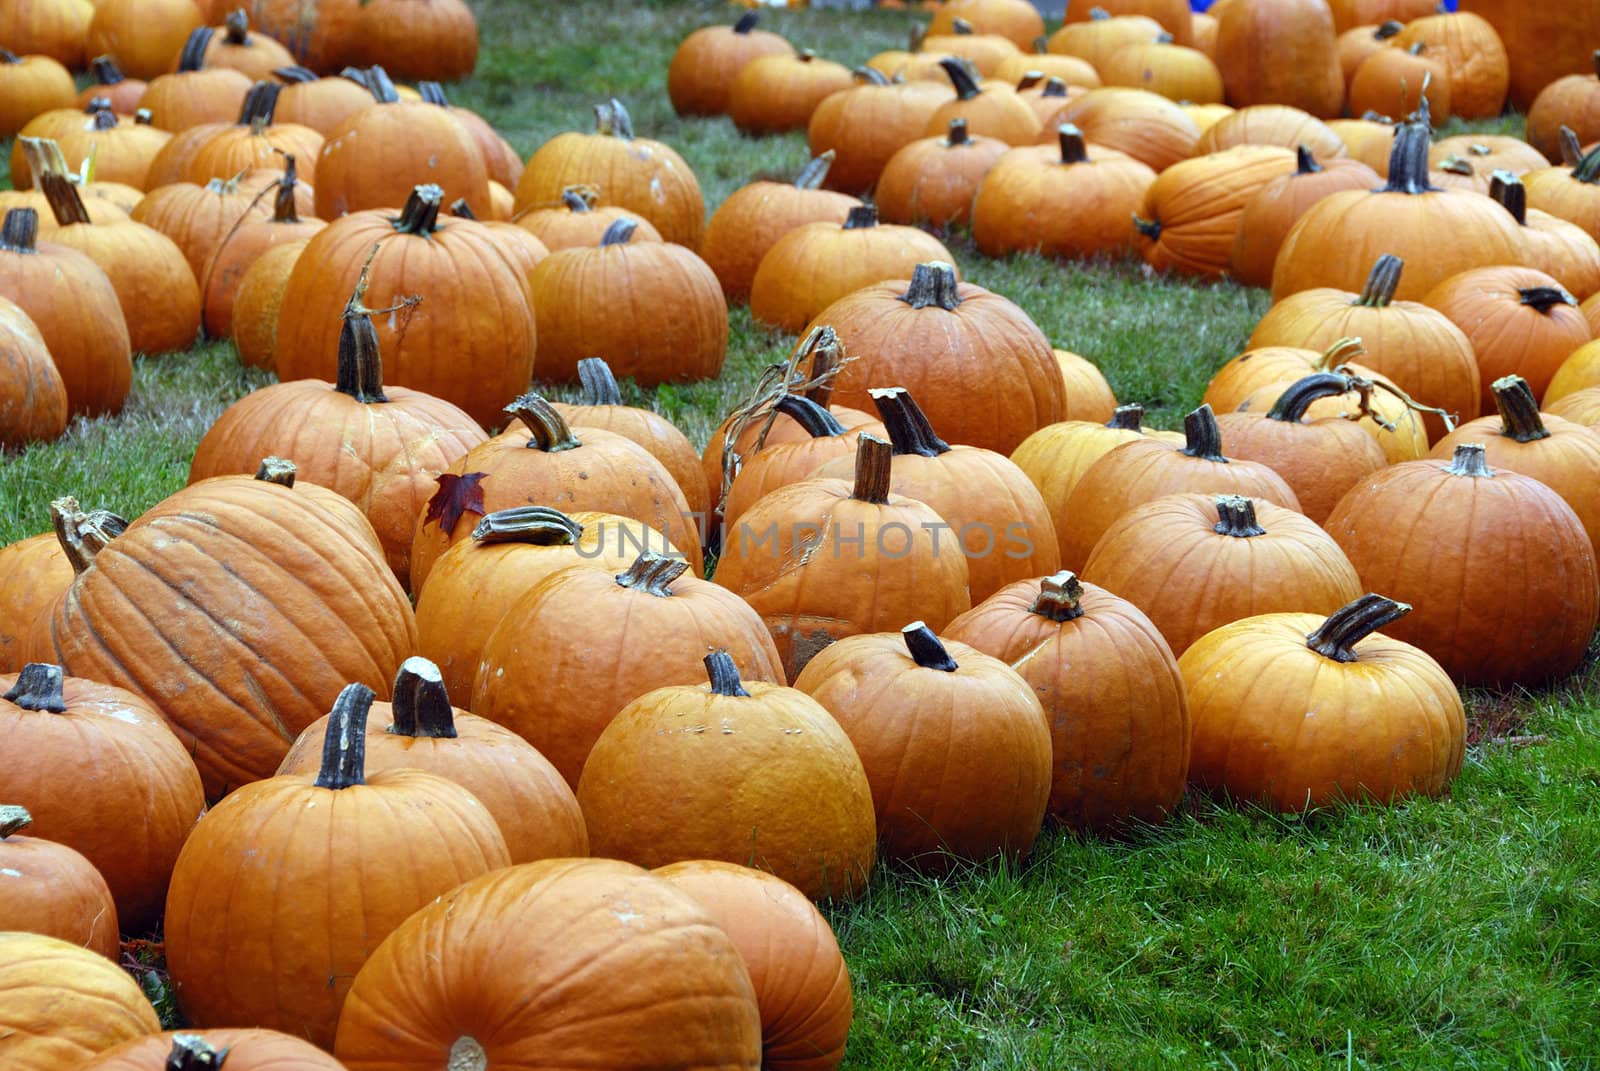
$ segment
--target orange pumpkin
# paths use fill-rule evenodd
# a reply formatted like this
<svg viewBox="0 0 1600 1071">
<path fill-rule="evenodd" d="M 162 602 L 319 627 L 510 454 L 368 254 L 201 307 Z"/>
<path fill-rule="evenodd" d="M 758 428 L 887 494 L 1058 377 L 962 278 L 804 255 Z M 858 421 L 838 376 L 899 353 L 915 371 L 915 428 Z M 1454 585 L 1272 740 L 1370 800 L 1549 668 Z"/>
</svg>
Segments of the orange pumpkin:
<svg viewBox="0 0 1600 1071">
<path fill-rule="evenodd" d="M 1397 49 L 1406 49 L 1419 42 L 1440 53 L 1450 79 L 1453 114 L 1465 119 L 1486 118 L 1500 114 L 1506 99 L 1509 82 L 1509 61 L 1505 47 L 1494 27 L 1485 19 L 1469 11 L 1429 14 L 1412 20 L 1391 42 Z"/>
<path fill-rule="evenodd" d="M 878 180 L 874 196 L 883 218 L 897 224 L 926 224 L 940 229 L 968 221 L 972 214 L 974 198 L 988 172 L 1011 147 L 997 138 L 970 135 L 966 119 L 952 118 L 946 135 L 919 138 L 904 145 L 887 161 Z"/>
<path fill-rule="evenodd" d="M 921 137 L 933 113 L 953 95 L 951 88 L 926 81 L 892 82 L 874 67 L 859 67 L 853 74 L 860 84 L 827 96 L 814 110 L 807 126 L 808 143 L 814 157 L 831 151 L 837 155 L 825 178 L 826 187 L 859 195 L 875 185 L 889 160 L 904 146 Z"/>
<path fill-rule="evenodd" d="M 1215 60 L 1223 75 L 1228 102 L 1237 107 L 1267 103 L 1289 105 L 1323 118 L 1340 115 L 1344 97 L 1344 82 L 1338 62 L 1335 24 L 1324 0 L 1231 0 L 1219 16 Z"/>
<path fill-rule="evenodd" d="M 97 1054 L 128 1040 L 160 1031 L 160 1022 L 140 987 L 119 965 L 94 952 L 58 938 L 30 933 L 0 932 L 0 1001 L 5 1004 L 8 1028 L 0 1043 L 0 1056 L 8 1066 L 29 1071 L 81 1068 Z"/>
<path fill-rule="evenodd" d="M 741 133 L 757 136 L 806 129 L 814 112 L 824 99 L 833 94 L 850 88 L 854 82 L 849 68 L 835 62 L 819 58 L 809 48 L 798 52 L 776 53 L 758 57 L 740 67 L 728 90 L 727 113 Z"/>
<path fill-rule="evenodd" d="M 1221 277 L 1230 267 L 1239 222 L 1250 199 L 1274 179 L 1294 172 L 1296 157 L 1290 150 L 1272 146 L 1243 145 L 1176 164 L 1164 170 L 1146 190 L 1144 200 L 1134 219 L 1134 242 L 1145 262 L 1157 270 L 1210 278 Z"/>
<path fill-rule="evenodd" d="M 736 300 L 747 296 L 761 258 L 784 234 L 803 224 L 821 221 L 844 222 L 851 208 L 862 203 L 855 197 L 823 189 L 834 162 L 834 149 L 827 149 L 801 170 L 793 183 L 757 181 L 736 189 L 718 208 L 708 223 L 700 254 L 717 277 L 727 298 Z"/>
<path fill-rule="evenodd" d="M 34 836 L 20 835 L 33 821 L 26 807 L 0 804 L 0 870 L 7 878 L 7 895 L 0 903 L 0 931 L 37 933 L 53 937 L 90 949 L 115 962 L 121 956 L 115 903 L 103 877 L 83 855 L 69 846 Z"/>
<path fill-rule="evenodd" d="M 1233 276 L 1245 285 L 1270 286 L 1277 255 L 1288 233 L 1301 216 L 1315 203 L 1331 193 L 1349 190 L 1370 189 L 1381 181 L 1375 172 L 1360 161 L 1348 158 L 1333 158 L 1319 164 L 1306 145 L 1297 148 L 1298 167 L 1294 173 L 1274 179 L 1253 194 L 1240 215 L 1230 264 Z"/>
<path fill-rule="evenodd" d="M 732 83 L 739 70 L 751 60 L 768 55 L 794 55 L 794 47 L 779 34 L 758 29 L 760 12 L 745 12 L 732 26 L 706 26 L 689 33 L 677 47 L 668 68 L 667 82 L 668 96 L 679 115 L 721 115 L 726 111 Z"/>
<path fill-rule="evenodd" d="M 1527 265 L 1550 276 L 1581 301 L 1600 292 L 1600 244 L 1579 226 L 1527 205 L 1525 187 L 1518 176 L 1509 171 L 1495 171 L 1490 174 L 1489 195 L 1506 210 L 1518 224 L 1527 254 Z"/>
<path fill-rule="evenodd" d="M 68 400 L 64 383 L 38 328 L 23 310 L 7 299 L 0 297 L 0 449 L 19 449 L 34 441 L 51 441 L 65 432 L 68 416 Z M 6 638 L 0 632 L 0 667 L 5 667 Z"/>
</svg>

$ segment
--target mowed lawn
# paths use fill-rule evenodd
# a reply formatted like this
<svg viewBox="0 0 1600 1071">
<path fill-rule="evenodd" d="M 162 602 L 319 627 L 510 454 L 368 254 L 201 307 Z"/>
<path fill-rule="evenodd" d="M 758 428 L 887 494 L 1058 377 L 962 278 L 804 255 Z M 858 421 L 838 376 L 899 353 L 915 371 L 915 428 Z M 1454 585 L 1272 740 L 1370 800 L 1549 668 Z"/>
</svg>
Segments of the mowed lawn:
<svg viewBox="0 0 1600 1071">
<path fill-rule="evenodd" d="M 1151 1067 L 1573 1068 L 1600 1065 L 1600 695 L 1593 663 L 1565 688 L 1536 694 L 1470 695 L 1471 747 L 1451 798 L 1386 809 L 1356 806 L 1285 818 L 1221 801 L 1191 800 L 1171 823 L 1113 844 L 1047 832 L 1025 866 L 972 868 L 935 881 L 883 869 L 863 900 L 829 910 L 855 979 L 856 1021 L 846 1066 L 855 1069 Z M 453 101 L 481 111 L 525 155 L 552 134 L 591 125 L 590 106 L 612 94 L 629 104 L 638 133 L 674 144 L 697 171 L 710 209 L 747 180 L 791 174 L 807 160 L 804 136 L 746 140 L 725 120 L 679 120 L 664 97 L 665 72 L 673 47 L 690 28 L 735 16 L 729 4 L 479 0 L 484 50 L 475 79 L 449 89 Z M 960 234 L 945 236 L 968 278 L 1019 302 L 1057 344 L 1096 360 L 1122 400 L 1143 402 L 1153 424 L 1175 426 L 1218 366 L 1238 351 L 1269 301 L 1263 291 L 1153 279 L 1138 264 L 1066 265 L 1031 257 L 988 261 Z M 183 484 L 196 440 L 226 403 L 270 379 L 238 368 L 229 343 L 138 361 L 133 399 L 119 417 L 78 422 L 61 441 L 0 458 L 0 542 L 46 529 L 48 500 L 66 493 L 132 517 Z M 739 307 L 722 380 L 634 394 L 677 420 L 698 442 L 793 340 L 761 328 Z M 903 47 L 916 18 L 904 13 L 797 12 L 772 12 L 765 24 L 824 56 L 856 66 L 880 49 Z M 1520 130 L 1519 120 L 1478 126 Z"/>
</svg>

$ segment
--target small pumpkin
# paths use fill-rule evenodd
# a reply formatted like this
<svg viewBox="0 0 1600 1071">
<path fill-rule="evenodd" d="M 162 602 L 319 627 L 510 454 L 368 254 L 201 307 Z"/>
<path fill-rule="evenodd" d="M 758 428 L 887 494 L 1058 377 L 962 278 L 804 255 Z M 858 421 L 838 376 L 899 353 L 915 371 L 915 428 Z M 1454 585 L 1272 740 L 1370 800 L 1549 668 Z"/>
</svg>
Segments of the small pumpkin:
<svg viewBox="0 0 1600 1071">
<path fill-rule="evenodd" d="M 966 119 L 970 133 L 994 138 L 1014 146 L 1030 144 L 1040 131 L 1040 119 L 1010 88 L 1003 85 L 981 85 L 969 67 L 957 57 L 948 56 L 939 61 L 957 93 L 955 99 L 942 104 L 929 118 L 923 132 L 924 136 L 938 136 L 946 131 L 952 118 Z"/>
<path fill-rule="evenodd" d="M 1308 145 L 1297 147 L 1297 170 L 1292 174 L 1278 177 L 1260 188 L 1251 196 L 1239 217 L 1230 264 L 1232 275 L 1246 286 L 1270 286 L 1277 255 L 1288 233 L 1301 216 L 1315 203 L 1331 193 L 1348 190 L 1369 189 L 1381 181 L 1376 173 L 1360 161 L 1345 157 L 1336 157 L 1319 164 Z"/>
<path fill-rule="evenodd" d="M 854 85 L 850 69 L 839 63 L 819 58 L 809 48 L 798 52 L 776 53 L 755 58 L 740 67 L 728 90 L 727 113 L 741 133 L 757 136 L 806 129 L 813 113 L 825 98 Z"/>
<path fill-rule="evenodd" d="M 35 116 L 50 110 L 75 108 L 77 101 L 77 91 L 71 75 L 63 65 L 48 56 L 38 55 L 20 56 L 4 48 L 0 48 L 0 137 L 13 137 Z"/>
<path fill-rule="evenodd" d="M 1133 222 L 1134 244 L 1148 265 L 1155 269 L 1208 278 L 1221 277 L 1230 266 L 1240 219 L 1253 196 L 1275 179 L 1295 171 L 1296 153 L 1276 146 L 1243 145 L 1178 163 L 1164 170 L 1148 188 Z"/>
<path fill-rule="evenodd" d="M 1000 139 L 970 134 L 965 118 L 951 118 L 948 131 L 942 136 L 921 137 L 904 145 L 888 159 L 878 180 L 874 195 L 877 208 L 889 222 L 947 228 L 970 220 L 975 196 L 988 172 L 1012 148 Z"/>
<path fill-rule="evenodd" d="M 204 57 L 214 35 L 210 27 L 200 27 L 191 34 L 178 55 L 175 69 L 169 67 L 171 56 L 149 79 L 149 86 L 137 105 L 150 113 L 150 121 L 156 128 L 176 133 L 201 125 L 227 123 L 237 116 L 253 80 L 241 71 L 228 67 L 206 67 Z"/>
<path fill-rule="evenodd" d="M 1537 209 L 1527 208 L 1526 189 L 1518 176 L 1508 171 L 1495 171 L 1490 174 L 1489 195 L 1506 210 L 1518 224 L 1527 253 L 1527 265 L 1550 276 L 1581 301 L 1600 292 L 1600 245 L 1581 227 Z"/>
<path fill-rule="evenodd" d="M 754 59 L 769 55 L 794 55 L 794 47 L 781 35 L 758 28 L 760 12 L 748 10 L 731 26 L 717 25 L 701 27 L 687 35 L 675 50 L 668 68 L 667 83 L 668 95 L 678 115 L 720 115 L 726 113 L 732 82 L 741 68 Z"/>
<path fill-rule="evenodd" d="M 1559 132 L 1562 127 L 1571 128 L 1581 144 L 1588 144 L 1600 139 L 1600 49 L 1591 56 L 1592 69 L 1581 73 L 1568 74 L 1553 81 L 1540 90 L 1526 114 L 1526 137 L 1529 144 L 1548 159 L 1558 159 L 1561 154 Z"/>
<path fill-rule="evenodd" d="M 827 188 L 860 195 L 875 185 L 886 165 L 899 149 L 921 137 L 933 113 L 953 95 L 950 88 L 926 81 L 891 81 L 875 68 L 866 65 L 852 72 L 859 85 L 829 95 L 815 108 L 807 126 L 807 140 L 814 157 L 832 151 L 836 156 L 824 179 Z"/>
<path fill-rule="evenodd" d="M 1106 87 L 1092 90 L 1073 100 L 1042 122 L 1037 140 L 1041 143 L 1057 144 L 1061 124 L 1070 124 L 1081 130 L 1086 142 L 1125 153 L 1159 173 L 1192 156 L 1201 129 L 1183 108 L 1163 97 L 1145 90 L 1117 87 Z"/>
<path fill-rule="evenodd" d="M 1453 114 L 1465 119 L 1486 118 L 1500 114 L 1506 99 L 1510 78 L 1507 52 L 1499 35 L 1489 21 L 1469 11 L 1430 14 L 1411 20 L 1393 40 L 1394 48 L 1404 50 L 1419 42 L 1442 54 L 1444 65 L 1450 77 Z"/>
<path fill-rule="evenodd" d="M 663 241 L 660 233 L 647 219 L 618 207 L 598 204 L 595 189 L 584 186 L 572 186 L 561 191 L 560 200 L 551 205 L 531 205 L 513 214 L 512 222 L 535 236 L 552 252 L 562 249 L 578 247 L 588 248 L 597 245 L 611 225 L 624 218 L 636 224 L 632 242 Z"/>
<path fill-rule="evenodd" d="M 6 897 L 0 903 L 0 931 L 38 933 L 88 948 L 114 962 L 121 956 L 115 903 L 103 877 L 83 855 L 69 846 L 23 833 L 34 821 L 25 806 L 0 805 L 0 872 L 7 876 Z"/>
<path fill-rule="evenodd" d="M 343 76 L 320 78 L 310 69 L 295 65 L 277 67 L 271 74 L 285 84 L 278 98 L 275 115 L 281 122 L 298 124 L 316 130 L 326 138 L 344 122 L 373 103 L 373 97 L 365 81 Z M 360 74 L 353 67 L 351 73 Z"/>
<path fill-rule="evenodd" d="M 1450 71 L 1440 50 L 1427 48 L 1425 42 L 1419 41 L 1406 48 L 1387 47 L 1378 49 L 1365 58 L 1349 79 L 1348 98 L 1352 114 L 1408 115 L 1418 108 L 1425 95 L 1428 102 L 1430 121 L 1441 124 L 1451 116 L 1455 102 Z"/>
<path fill-rule="evenodd" d="M 270 370 L 275 368 L 276 339 L 282 303 L 289 276 L 309 239 L 301 239 L 277 245 L 267 250 L 243 273 L 234 296 L 232 313 L 231 334 L 242 365 Z"/>
<path fill-rule="evenodd" d="M 34 441 L 50 441 L 60 437 L 66 429 L 68 416 L 68 398 L 62 378 L 38 328 L 23 310 L 11 301 L 0 296 L 0 449 L 19 449 Z M 4 666 L 5 638 L 0 633 L 0 666 Z"/>
</svg>

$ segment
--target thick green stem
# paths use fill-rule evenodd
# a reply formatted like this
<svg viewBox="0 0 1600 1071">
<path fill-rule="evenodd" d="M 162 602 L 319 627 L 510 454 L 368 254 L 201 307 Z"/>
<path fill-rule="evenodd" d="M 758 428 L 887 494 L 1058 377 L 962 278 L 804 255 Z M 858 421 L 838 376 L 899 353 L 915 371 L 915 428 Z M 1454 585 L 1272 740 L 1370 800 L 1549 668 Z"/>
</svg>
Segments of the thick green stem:
<svg viewBox="0 0 1600 1071">
<path fill-rule="evenodd" d="M 1266 530 L 1258 523 L 1253 502 L 1249 497 L 1234 495 L 1225 495 L 1214 498 L 1220 520 L 1213 527 L 1218 534 L 1236 538 L 1249 538 L 1266 534 Z"/>
<path fill-rule="evenodd" d="M 1044 578 L 1041 583 L 1041 590 L 1029 608 L 1030 613 L 1045 617 L 1058 623 L 1073 620 L 1082 616 L 1084 612 L 1081 606 L 1082 586 L 1074 572 L 1064 570 Z"/>
<path fill-rule="evenodd" d="M 580 447 L 582 444 L 560 413 L 540 393 L 529 391 L 507 406 L 503 411 L 522 421 L 532 433 L 527 447 L 547 452 L 559 452 Z"/>
<path fill-rule="evenodd" d="M 1510 375 L 1493 381 L 1491 387 L 1503 425 L 1501 434 L 1520 443 L 1526 443 L 1552 437 L 1544 424 L 1535 396 L 1526 380 L 1517 375 Z"/>
<path fill-rule="evenodd" d="M 923 621 L 915 621 L 901 630 L 904 641 L 915 664 L 920 667 L 945 672 L 955 672 L 959 667 L 934 632 Z"/>
<path fill-rule="evenodd" d="M 847 429 L 825 408 L 806 396 L 792 393 L 781 396 L 774 404 L 775 409 L 794 420 L 812 438 L 844 436 Z"/>
<path fill-rule="evenodd" d="M 1350 663 L 1359 660 L 1353 647 L 1363 639 L 1411 611 L 1411 606 L 1370 592 L 1330 615 L 1317 630 L 1307 636 L 1306 645 L 1318 654 L 1341 663 Z"/>
<path fill-rule="evenodd" d="M 415 738 L 450 739 L 458 736 L 449 696 L 440 671 L 436 664 L 421 656 L 412 656 L 402 664 L 394 682 L 392 706 L 393 723 L 386 728 L 388 733 Z"/>
<path fill-rule="evenodd" d="M 925 457 L 935 457 L 950 451 L 951 447 L 934 432 L 926 416 L 905 388 L 872 388 L 869 393 L 889 433 L 894 455 L 914 454 Z"/>
<path fill-rule="evenodd" d="M 858 81 L 877 86 L 887 86 L 892 84 L 887 76 L 875 68 L 868 66 L 863 66 L 852 69 L 852 76 Z"/>
<path fill-rule="evenodd" d="M 459 198 L 448 207 L 452 216 L 462 219 L 477 221 L 478 217 L 473 211 L 465 198 Z"/>
<path fill-rule="evenodd" d="M 352 683 L 345 686 L 337 698 L 327 723 L 321 765 L 314 783 L 319 787 L 334 790 L 340 790 L 364 784 L 366 722 L 375 694 L 371 688 L 362 683 Z"/>
<path fill-rule="evenodd" d="M 67 709 L 64 698 L 64 672 L 61 666 L 47 663 L 29 663 L 22 668 L 14 684 L 1 698 L 14 704 L 22 709 L 35 712 L 64 713 Z"/>
<path fill-rule="evenodd" d="M 574 545 L 583 535 L 583 527 L 569 516 L 553 508 L 538 506 L 521 506 L 492 512 L 482 517 L 471 533 L 472 540 L 481 545 L 512 543 L 546 546 Z"/>
<path fill-rule="evenodd" d="M 645 550 L 623 573 L 615 575 L 615 582 L 620 586 L 656 597 L 664 598 L 673 597 L 669 586 L 688 570 L 688 562 L 680 557 L 670 557 Z"/>
<path fill-rule="evenodd" d="M 715 695 L 734 697 L 748 697 L 749 693 L 743 687 L 736 665 L 726 650 L 718 650 L 707 655 L 703 660 L 707 673 L 711 691 Z"/>
</svg>

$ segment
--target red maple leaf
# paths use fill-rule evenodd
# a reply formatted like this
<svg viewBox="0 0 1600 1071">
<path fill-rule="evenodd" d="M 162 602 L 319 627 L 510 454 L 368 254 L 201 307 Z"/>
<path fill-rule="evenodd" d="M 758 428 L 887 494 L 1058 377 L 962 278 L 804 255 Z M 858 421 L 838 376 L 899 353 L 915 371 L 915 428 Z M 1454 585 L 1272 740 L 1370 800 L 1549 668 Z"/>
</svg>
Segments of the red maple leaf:
<svg viewBox="0 0 1600 1071">
<path fill-rule="evenodd" d="M 438 478 L 438 489 L 428 502 L 423 525 L 436 522 L 446 534 L 452 532 L 462 515 L 469 511 L 480 516 L 485 515 L 484 492 L 480 484 L 487 474 L 482 472 L 464 474 L 442 473 Z"/>
</svg>

